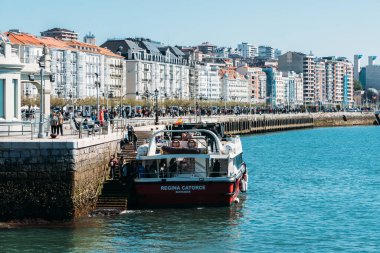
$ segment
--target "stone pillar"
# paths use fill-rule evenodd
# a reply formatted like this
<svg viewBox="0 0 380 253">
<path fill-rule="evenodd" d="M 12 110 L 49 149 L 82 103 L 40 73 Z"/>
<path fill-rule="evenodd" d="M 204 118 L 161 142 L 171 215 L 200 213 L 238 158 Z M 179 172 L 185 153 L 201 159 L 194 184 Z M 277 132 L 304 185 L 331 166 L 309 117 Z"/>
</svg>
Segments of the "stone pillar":
<svg viewBox="0 0 380 253">
<path fill-rule="evenodd" d="M 21 90 L 20 73 L 22 68 L 22 64 L 20 63 L 19 58 L 16 54 L 12 49 L 11 44 L 7 37 L 0 33 L 0 101 L 0 122 L 8 122 L 21 121 Z"/>
</svg>

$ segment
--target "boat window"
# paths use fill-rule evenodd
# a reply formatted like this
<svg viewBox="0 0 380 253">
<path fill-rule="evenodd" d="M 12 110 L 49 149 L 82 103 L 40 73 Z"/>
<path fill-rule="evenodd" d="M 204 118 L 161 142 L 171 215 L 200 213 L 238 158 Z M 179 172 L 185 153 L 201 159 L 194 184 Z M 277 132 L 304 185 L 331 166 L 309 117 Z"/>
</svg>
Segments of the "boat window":
<svg viewBox="0 0 380 253">
<path fill-rule="evenodd" d="M 237 166 L 235 167 L 239 169 L 241 166 L 243 162 L 242 154 L 237 155 L 234 159 L 234 165 Z"/>
</svg>

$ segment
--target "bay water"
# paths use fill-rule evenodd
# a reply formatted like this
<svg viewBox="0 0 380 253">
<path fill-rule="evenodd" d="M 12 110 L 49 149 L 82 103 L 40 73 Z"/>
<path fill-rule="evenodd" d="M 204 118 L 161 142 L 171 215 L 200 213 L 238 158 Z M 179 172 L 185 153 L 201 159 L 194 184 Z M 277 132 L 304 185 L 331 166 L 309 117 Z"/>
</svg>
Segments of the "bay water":
<svg viewBox="0 0 380 253">
<path fill-rule="evenodd" d="M 0 229 L 0 252 L 199 252 L 380 252 L 380 127 L 365 126 L 367 127 L 322 128 L 246 136 L 242 137 L 244 155 L 249 171 L 249 188 L 247 193 L 240 196 L 240 202 L 232 207 L 146 210 L 129 211 L 123 215 L 111 217 L 91 217 L 78 219 L 74 222 L 12 227 Z"/>
</svg>

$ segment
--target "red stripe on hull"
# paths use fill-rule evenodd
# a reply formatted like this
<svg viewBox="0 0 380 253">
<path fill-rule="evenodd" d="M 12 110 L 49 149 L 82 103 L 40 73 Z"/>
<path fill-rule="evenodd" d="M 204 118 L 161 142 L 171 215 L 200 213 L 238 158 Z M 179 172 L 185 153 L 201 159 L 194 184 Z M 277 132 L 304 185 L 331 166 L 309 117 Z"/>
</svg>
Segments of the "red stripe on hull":
<svg viewBox="0 0 380 253">
<path fill-rule="evenodd" d="M 168 182 L 136 182 L 136 188 L 137 206 L 142 207 L 174 207 L 197 206 L 227 206 L 232 204 L 235 200 L 240 192 L 239 185 L 240 179 L 235 182 Z"/>
</svg>

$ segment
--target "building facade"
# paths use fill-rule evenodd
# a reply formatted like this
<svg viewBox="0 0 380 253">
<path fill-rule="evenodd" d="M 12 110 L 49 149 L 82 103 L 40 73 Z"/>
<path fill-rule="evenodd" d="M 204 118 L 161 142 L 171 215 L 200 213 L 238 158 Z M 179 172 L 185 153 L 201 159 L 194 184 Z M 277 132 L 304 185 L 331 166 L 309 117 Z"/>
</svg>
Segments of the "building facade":
<svg viewBox="0 0 380 253">
<path fill-rule="evenodd" d="M 259 46 L 258 49 L 258 57 L 261 59 L 274 59 L 275 57 L 275 49 L 273 47 L 269 46 Z"/>
<path fill-rule="evenodd" d="M 42 54 L 44 44 L 48 47 L 51 59 L 51 69 L 49 70 L 55 77 L 55 82 L 52 83 L 51 90 L 51 94 L 60 98 L 70 99 L 68 98 L 76 99 L 88 97 L 95 97 L 98 91 L 101 94 L 113 94 L 113 96 L 119 96 L 124 93 L 126 88 L 124 84 L 125 80 L 124 74 L 125 64 L 122 57 L 106 49 L 89 44 L 76 41 L 69 41 L 59 40 L 48 37 L 39 37 L 25 33 L 8 32 L 7 35 L 13 43 L 12 47 L 17 50 L 21 62 L 27 65 L 32 69 L 38 69 L 38 61 Z M 25 82 L 23 94 L 36 95 L 37 91 L 33 84 Z M 100 87 L 97 89 L 95 81 L 100 82 Z"/>
<path fill-rule="evenodd" d="M 237 49 L 241 52 L 241 56 L 245 58 L 253 58 L 257 56 L 258 56 L 258 50 L 257 46 L 255 46 L 246 42 L 242 42 L 241 44 L 238 44 Z"/>
<path fill-rule="evenodd" d="M 248 102 L 250 102 L 249 95 L 249 80 L 244 76 L 238 73 L 235 68 L 222 68 L 219 70 L 220 84 L 220 88 L 221 92 L 220 93 L 222 96 L 224 101 Z"/>
<path fill-rule="evenodd" d="M 41 32 L 41 36 L 46 37 L 51 37 L 60 40 L 64 40 L 68 41 L 73 40 L 78 40 L 78 33 L 71 31 L 67 29 L 59 28 L 54 28 L 52 29 L 51 29 Z"/>
<path fill-rule="evenodd" d="M 171 98 L 182 99 L 190 99 L 190 88 L 189 84 L 190 69 L 195 65 L 195 61 L 187 60 L 185 53 L 176 47 L 166 46 L 160 43 L 145 39 L 129 39 L 121 40 L 109 40 L 101 46 L 110 50 L 124 57 L 126 64 L 126 91 L 125 96 L 138 99 L 149 99 L 157 88 L 159 99 Z"/>
<path fill-rule="evenodd" d="M 248 88 L 249 95 L 251 102 L 256 104 L 259 103 L 265 103 L 266 93 L 266 89 L 267 77 L 265 73 L 263 72 L 261 68 L 255 67 L 249 67 L 245 65 L 238 68 L 237 67 L 237 72 L 244 76 L 248 79 L 249 83 L 249 90 Z"/>
<path fill-rule="evenodd" d="M 204 65 L 197 65 L 194 67 L 195 79 L 195 92 L 192 92 L 190 96 L 193 99 L 202 97 L 204 99 L 214 101 L 218 101 L 222 98 L 221 93 L 219 73 L 219 66 L 210 64 L 206 64 Z"/>
</svg>

